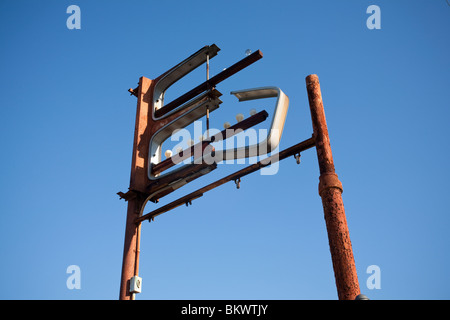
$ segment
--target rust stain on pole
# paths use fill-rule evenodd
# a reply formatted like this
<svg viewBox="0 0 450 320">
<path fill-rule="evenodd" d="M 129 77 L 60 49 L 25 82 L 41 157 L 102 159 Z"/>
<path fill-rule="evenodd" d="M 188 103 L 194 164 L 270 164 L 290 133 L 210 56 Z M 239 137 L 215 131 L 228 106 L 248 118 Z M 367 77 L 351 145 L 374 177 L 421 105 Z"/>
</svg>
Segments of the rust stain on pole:
<svg viewBox="0 0 450 320">
<path fill-rule="evenodd" d="M 354 300 L 360 291 L 350 237 L 341 194 L 343 190 L 342 185 L 336 174 L 329 138 L 322 98 L 318 76 L 313 74 L 306 77 L 306 83 L 311 114 L 314 135 L 318 159 L 320 171 L 319 186 L 319 193 L 322 199 L 331 255 L 339 300 Z"/>
</svg>

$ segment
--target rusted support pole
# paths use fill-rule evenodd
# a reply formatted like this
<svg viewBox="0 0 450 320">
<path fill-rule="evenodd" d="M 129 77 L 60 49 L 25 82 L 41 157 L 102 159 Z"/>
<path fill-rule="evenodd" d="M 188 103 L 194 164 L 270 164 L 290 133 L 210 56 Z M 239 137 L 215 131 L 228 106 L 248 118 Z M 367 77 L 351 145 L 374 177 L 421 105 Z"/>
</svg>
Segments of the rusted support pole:
<svg viewBox="0 0 450 320">
<path fill-rule="evenodd" d="M 134 294 L 129 292 L 129 283 L 131 278 L 138 275 L 139 268 L 140 234 L 140 225 L 136 225 L 135 220 L 143 209 L 145 203 L 145 199 L 141 192 L 134 190 L 141 190 L 145 189 L 147 182 L 146 178 L 148 153 L 148 147 L 150 139 L 150 132 L 148 129 L 148 119 L 150 115 L 150 106 L 148 92 L 151 92 L 150 88 L 153 81 L 141 76 L 139 83 L 137 95 L 138 97 L 134 137 L 133 147 L 132 162 L 130 178 L 130 190 L 136 196 L 128 198 L 128 205 L 125 232 L 123 258 L 121 278 L 120 292 L 119 296 L 120 300 L 134 300 Z"/>
<path fill-rule="evenodd" d="M 126 226 L 124 244 L 123 259 L 119 300 L 134 300 L 134 295 L 129 292 L 129 284 L 130 280 L 133 276 L 138 275 L 139 270 L 140 230 L 141 226 L 136 224 L 135 219 L 139 216 L 135 213 L 142 207 L 142 201 L 137 198 L 128 201 L 128 205 Z"/>
<path fill-rule="evenodd" d="M 330 249 L 339 300 L 353 300 L 360 292 L 355 263 L 350 238 L 342 197 L 342 185 L 335 171 L 323 104 L 318 76 L 313 74 L 306 77 L 306 83 L 311 115 L 316 148 L 320 170 L 319 187 L 319 195 L 321 196 L 328 235 Z"/>
</svg>

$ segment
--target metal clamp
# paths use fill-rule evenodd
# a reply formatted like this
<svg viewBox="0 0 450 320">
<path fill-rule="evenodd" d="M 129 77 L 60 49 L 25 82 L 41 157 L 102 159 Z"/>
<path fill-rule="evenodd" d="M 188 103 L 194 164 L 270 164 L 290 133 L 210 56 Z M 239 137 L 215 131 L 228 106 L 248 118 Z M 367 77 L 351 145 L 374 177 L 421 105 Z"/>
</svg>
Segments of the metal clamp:
<svg viewBox="0 0 450 320">
<path fill-rule="evenodd" d="M 240 185 L 241 179 L 239 178 L 235 180 L 236 188 L 239 189 L 240 189 Z"/>
<path fill-rule="evenodd" d="M 341 193 L 343 192 L 343 188 L 342 184 L 338 178 L 337 174 L 333 173 L 323 173 L 319 178 L 319 195 L 322 196 L 322 193 L 326 190 L 331 188 L 335 188 L 339 189 Z"/>
<path fill-rule="evenodd" d="M 299 164 L 301 163 L 301 154 L 299 153 L 295 155 L 294 156 L 296 160 L 296 163 Z"/>
</svg>

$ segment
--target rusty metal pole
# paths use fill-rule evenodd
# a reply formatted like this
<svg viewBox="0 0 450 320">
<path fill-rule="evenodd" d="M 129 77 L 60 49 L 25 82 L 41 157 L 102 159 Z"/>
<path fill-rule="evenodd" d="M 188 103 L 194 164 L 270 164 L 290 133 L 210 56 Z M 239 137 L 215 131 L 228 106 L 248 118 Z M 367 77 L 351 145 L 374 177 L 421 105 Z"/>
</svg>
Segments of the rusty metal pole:
<svg viewBox="0 0 450 320">
<path fill-rule="evenodd" d="M 142 205 L 138 199 L 128 200 L 128 205 L 126 227 L 125 234 L 123 258 L 121 280 L 119 300 L 134 300 L 134 295 L 129 292 L 129 284 L 130 280 L 133 276 L 138 275 L 139 267 L 139 253 L 140 231 L 140 224 L 136 226 L 135 220 L 137 216 L 136 211 Z"/>
<path fill-rule="evenodd" d="M 360 292 L 355 263 L 350 238 L 342 197 L 342 185 L 335 171 L 323 104 L 318 76 L 313 74 L 306 77 L 306 83 L 311 115 L 316 148 L 320 170 L 319 187 L 319 194 L 322 199 L 330 250 L 339 300 L 353 300 Z"/>
<path fill-rule="evenodd" d="M 137 106 L 131 170 L 130 179 L 130 191 L 134 195 L 127 199 L 128 205 L 125 232 L 123 258 L 119 300 L 134 300 L 134 294 L 129 292 L 129 284 L 132 277 L 138 275 L 139 269 L 140 239 L 140 224 L 136 224 L 136 220 L 145 205 L 145 198 L 139 190 L 144 190 L 147 184 L 148 148 L 151 135 L 149 128 L 148 120 L 151 116 L 150 111 L 151 91 L 152 80 L 141 76 L 139 83 L 139 90 L 135 93 L 138 98 Z"/>
</svg>

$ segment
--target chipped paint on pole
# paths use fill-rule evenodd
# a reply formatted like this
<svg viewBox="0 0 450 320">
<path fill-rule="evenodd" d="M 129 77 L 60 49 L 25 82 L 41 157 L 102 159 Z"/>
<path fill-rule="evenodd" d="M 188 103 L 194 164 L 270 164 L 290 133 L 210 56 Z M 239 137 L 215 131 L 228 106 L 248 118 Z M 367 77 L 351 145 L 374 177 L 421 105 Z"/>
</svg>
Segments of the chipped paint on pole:
<svg viewBox="0 0 450 320">
<path fill-rule="evenodd" d="M 330 249 L 338 294 L 339 300 L 353 300 L 360 292 L 356 269 L 342 197 L 343 189 L 335 170 L 329 138 L 322 98 L 318 76 L 313 74 L 306 77 L 306 83 L 313 127 L 314 136 L 320 171 L 319 186 L 319 195 L 321 196 L 328 235 Z"/>
</svg>

